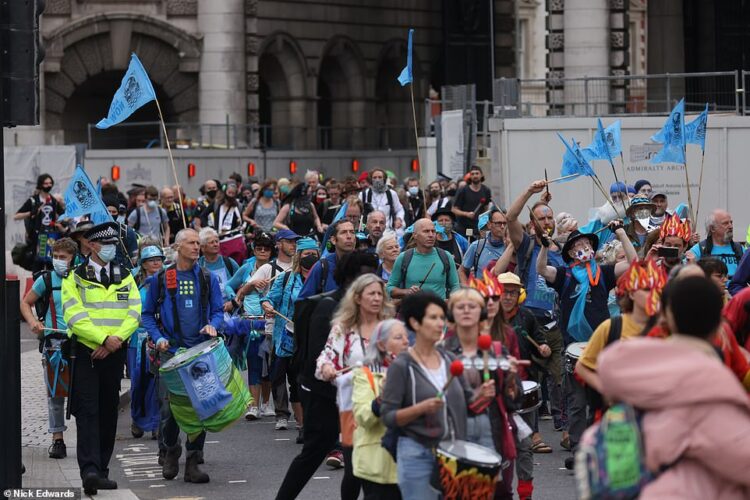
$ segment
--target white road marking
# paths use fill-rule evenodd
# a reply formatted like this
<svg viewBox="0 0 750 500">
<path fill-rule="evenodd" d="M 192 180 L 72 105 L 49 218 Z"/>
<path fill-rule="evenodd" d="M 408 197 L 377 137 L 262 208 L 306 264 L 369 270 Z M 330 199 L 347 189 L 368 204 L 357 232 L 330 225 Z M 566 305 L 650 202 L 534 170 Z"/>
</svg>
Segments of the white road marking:
<svg viewBox="0 0 750 500">
<path fill-rule="evenodd" d="M 315 476 L 312 478 L 316 480 L 325 479 L 330 479 L 330 477 L 328 476 Z"/>
<path fill-rule="evenodd" d="M 290 441 L 290 438 L 275 438 L 275 441 Z"/>
<path fill-rule="evenodd" d="M 155 488 L 166 487 L 166 485 L 164 484 L 157 484 L 155 485 L 150 485 L 150 488 Z"/>
<path fill-rule="evenodd" d="M 243 483 L 245 483 L 247 482 L 247 480 L 231 480 L 227 482 L 230 484 Z"/>
<path fill-rule="evenodd" d="M 217 441 L 205 441 L 205 444 L 216 444 L 220 442 L 216 440 Z"/>
</svg>

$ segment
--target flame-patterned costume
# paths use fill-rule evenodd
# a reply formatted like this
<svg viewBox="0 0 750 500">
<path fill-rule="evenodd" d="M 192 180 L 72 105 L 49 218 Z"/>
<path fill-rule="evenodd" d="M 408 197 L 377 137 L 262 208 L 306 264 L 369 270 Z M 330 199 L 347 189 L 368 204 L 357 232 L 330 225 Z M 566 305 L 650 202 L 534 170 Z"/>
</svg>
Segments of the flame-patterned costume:
<svg viewBox="0 0 750 500">
<path fill-rule="evenodd" d="M 654 316 L 659 310 L 662 289 L 666 285 L 667 277 L 662 267 L 657 264 L 653 259 L 634 261 L 625 273 L 621 275 L 617 282 L 616 294 L 623 297 L 626 293 L 638 290 L 648 290 L 650 291 L 646 307 L 646 311 L 649 316 Z"/>
<path fill-rule="evenodd" d="M 674 214 L 672 215 L 667 215 L 660 229 L 659 237 L 662 241 L 667 237 L 676 236 L 682 239 L 685 243 L 689 242 L 691 235 L 691 228 L 690 221 L 686 219 L 684 221 L 680 219 L 679 215 Z"/>
<path fill-rule="evenodd" d="M 479 291 L 486 300 L 490 297 L 499 297 L 503 292 L 503 286 L 494 274 L 485 269 L 483 273 L 482 279 L 477 279 L 474 275 L 470 276 L 468 283 L 470 287 Z"/>
</svg>

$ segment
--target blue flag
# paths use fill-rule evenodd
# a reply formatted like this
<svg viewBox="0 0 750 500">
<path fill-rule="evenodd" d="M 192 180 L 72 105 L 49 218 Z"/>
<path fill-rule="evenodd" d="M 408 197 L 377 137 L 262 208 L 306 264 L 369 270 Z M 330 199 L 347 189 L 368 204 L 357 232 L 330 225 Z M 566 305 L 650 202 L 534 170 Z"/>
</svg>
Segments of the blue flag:
<svg viewBox="0 0 750 500">
<path fill-rule="evenodd" d="M 412 64 L 412 47 L 414 28 L 410 29 L 409 28 L 408 37 L 407 64 L 402 71 L 398 77 L 398 80 L 402 87 L 412 83 L 413 79 Z"/>
<path fill-rule="evenodd" d="M 687 143 L 700 145 L 702 150 L 705 150 L 705 142 L 708 113 L 708 104 L 707 102 L 704 111 L 689 123 L 685 124 L 685 142 Z"/>
<path fill-rule="evenodd" d="M 658 133 L 651 137 L 652 141 L 664 144 L 663 148 L 651 159 L 651 163 L 674 163 L 685 164 L 685 136 L 684 113 L 684 97 L 675 107 L 662 128 Z"/>
<path fill-rule="evenodd" d="M 332 232 L 332 228 L 333 224 L 340 220 L 344 218 L 345 215 L 348 208 L 348 202 L 344 202 L 339 209 L 328 228 L 324 234 L 321 246 L 322 252 L 321 258 L 325 257 L 330 254 L 327 248 L 327 243 L 330 237 Z M 356 227 L 355 231 L 359 229 Z"/>
<path fill-rule="evenodd" d="M 606 128 L 603 127 L 601 119 L 597 119 L 597 132 L 591 145 L 582 150 L 585 159 L 589 161 L 598 160 L 604 160 L 611 161 L 613 157 L 619 156 L 622 152 L 621 143 L 621 122 L 618 120 Z"/>
<path fill-rule="evenodd" d="M 86 173 L 80 165 L 78 165 L 75 172 L 68 185 L 64 193 L 64 198 L 66 210 L 61 218 L 72 218 L 81 216 L 86 214 L 90 214 L 91 220 L 96 224 L 107 222 L 111 222 L 113 220 L 101 199 L 97 194 L 97 191 Z"/>
<path fill-rule="evenodd" d="M 194 410 L 200 420 L 206 420 L 224 408 L 232 399 L 232 394 L 226 388 L 220 377 L 219 371 L 216 364 L 215 356 L 208 355 L 199 357 L 188 364 L 178 368 L 178 372 Z"/>
<path fill-rule="evenodd" d="M 557 135 L 566 147 L 566 151 L 563 156 L 563 161 L 561 171 L 561 177 L 575 175 L 595 176 L 595 173 L 590 165 L 584 156 L 582 151 L 575 140 L 571 140 L 571 144 L 568 144 L 558 131 Z"/>
<path fill-rule="evenodd" d="M 106 129 L 123 121 L 139 108 L 151 101 L 156 99 L 156 95 L 150 80 L 137 55 L 133 52 L 129 66 L 122 80 L 120 88 L 116 92 L 111 103 L 108 116 L 97 123 L 96 127 L 99 129 Z"/>
</svg>

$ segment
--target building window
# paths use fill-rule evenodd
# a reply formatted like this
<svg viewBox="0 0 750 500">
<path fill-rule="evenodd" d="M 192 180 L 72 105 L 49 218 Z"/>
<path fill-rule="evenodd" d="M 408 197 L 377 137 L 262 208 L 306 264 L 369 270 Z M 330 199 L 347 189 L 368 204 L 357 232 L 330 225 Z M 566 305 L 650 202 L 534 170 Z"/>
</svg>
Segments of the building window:
<svg viewBox="0 0 750 500">
<path fill-rule="evenodd" d="M 518 30 L 519 28 L 518 39 L 518 78 L 525 79 L 529 77 L 529 69 L 530 65 L 528 49 L 528 34 L 529 20 L 523 18 L 519 20 Z"/>
</svg>

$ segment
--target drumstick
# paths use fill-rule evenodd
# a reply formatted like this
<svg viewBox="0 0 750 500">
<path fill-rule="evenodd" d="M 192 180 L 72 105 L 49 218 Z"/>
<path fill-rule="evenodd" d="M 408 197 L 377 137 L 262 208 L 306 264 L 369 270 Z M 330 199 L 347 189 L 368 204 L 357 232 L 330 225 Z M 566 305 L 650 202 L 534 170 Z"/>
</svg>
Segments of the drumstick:
<svg viewBox="0 0 750 500">
<path fill-rule="evenodd" d="M 547 170 L 545 167 L 544 172 L 546 185 L 545 186 L 546 192 L 548 196 L 550 194 L 549 189 L 549 184 Z"/>
<path fill-rule="evenodd" d="M 451 364 L 449 368 L 450 372 L 449 376 L 441 391 L 438 392 L 436 397 L 442 398 L 445 392 L 452 382 L 455 377 L 459 377 L 463 374 L 464 368 L 462 361 L 456 358 Z"/>
<path fill-rule="evenodd" d="M 336 371 L 335 374 L 337 376 L 341 374 L 343 374 L 356 368 L 362 367 L 362 365 L 363 365 L 361 361 L 358 361 L 355 365 L 349 366 L 342 369 Z"/>
<path fill-rule="evenodd" d="M 294 323 L 292 320 L 280 313 L 274 309 L 272 312 L 273 314 L 277 315 L 293 325 Z"/>
<path fill-rule="evenodd" d="M 572 175 L 568 175 L 560 177 L 550 180 L 546 181 L 547 183 L 548 184 L 562 181 L 568 179 L 578 177 L 582 174 L 570 174 Z"/>
<path fill-rule="evenodd" d="M 533 339 L 527 334 L 529 333 L 523 333 L 524 337 L 538 350 L 540 350 L 540 345 Z"/>
<path fill-rule="evenodd" d="M 420 281 L 419 288 L 421 289 L 424 284 L 431 273 L 431 272 L 435 266 L 435 262 L 433 262 L 427 273 L 421 282 Z"/>
<path fill-rule="evenodd" d="M 478 348 L 483 351 L 483 355 L 484 369 L 483 378 L 486 382 L 490 377 L 489 368 L 489 351 L 491 347 L 492 343 L 492 339 L 490 335 L 479 335 L 477 344 Z"/>
</svg>

